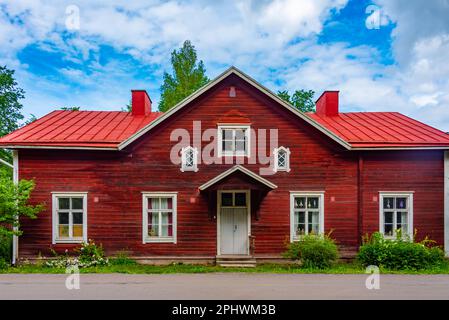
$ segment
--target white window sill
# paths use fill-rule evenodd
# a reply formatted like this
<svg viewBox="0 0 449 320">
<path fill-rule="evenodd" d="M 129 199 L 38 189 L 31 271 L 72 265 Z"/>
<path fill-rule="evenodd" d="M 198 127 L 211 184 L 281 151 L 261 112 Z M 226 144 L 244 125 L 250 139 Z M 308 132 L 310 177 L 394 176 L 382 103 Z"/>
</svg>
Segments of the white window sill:
<svg viewBox="0 0 449 320">
<path fill-rule="evenodd" d="M 79 244 L 85 242 L 84 239 L 56 239 L 55 242 L 55 244 Z"/>
<path fill-rule="evenodd" d="M 175 242 L 174 238 L 158 238 L 154 237 L 156 238 L 146 238 L 144 241 L 144 243 L 175 243 Z"/>
</svg>

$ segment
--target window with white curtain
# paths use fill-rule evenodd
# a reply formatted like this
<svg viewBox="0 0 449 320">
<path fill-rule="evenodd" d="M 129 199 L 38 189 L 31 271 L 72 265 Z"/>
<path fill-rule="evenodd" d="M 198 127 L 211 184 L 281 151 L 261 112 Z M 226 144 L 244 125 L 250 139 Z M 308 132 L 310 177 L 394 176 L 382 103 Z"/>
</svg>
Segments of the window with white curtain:
<svg viewBox="0 0 449 320">
<path fill-rule="evenodd" d="M 290 152 L 289 148 L 287 148 L 280 146 L 282 147 L 276 148 L 275 148 L 273 152 L 274 154 L 274 170 L 275 172 L 280 171 L 285 171 L 289 172 L 290 170 Z"/>
<path fill-rule="evenodd" d="M 292 241 L 300 239 L 302 235 L 311 234 L 322 234 L 324 231 L 324 193 L 291 193 L 291 236 Z"/>
<path fill-rule="evenodd" d="M 177 197 L 176 193 L 143 193 L 143 243 L 152 242 L 176 242 L 176 202 Z"/>
<path fill-rule="evenodd" d="M 198 171 L 197 165 L 198 153 L 197 148 L 194 148 L 190 146 L 181 149 L 181 171 Z"/>
<path fill-rule="evenodd" d="M 386 237 L 395 238 L 400 230 L 401 234 L 403 237 L 407 236 L 411 238 L 413 235 L 413 193 L 409 192 L 405 193 L 382 193 L 381 191 L 379 204 L 380 206 L 380 232 Z"/>
</svg>

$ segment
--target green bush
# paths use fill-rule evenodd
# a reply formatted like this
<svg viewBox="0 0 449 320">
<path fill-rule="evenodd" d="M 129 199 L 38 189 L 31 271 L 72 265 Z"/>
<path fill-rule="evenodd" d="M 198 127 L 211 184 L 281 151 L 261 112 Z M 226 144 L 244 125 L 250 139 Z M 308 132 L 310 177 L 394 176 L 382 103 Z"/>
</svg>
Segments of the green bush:
<svg viewBox="0 0 449 320">
<path fill-rule="evenodd" d="M 123 251 L 119 251 L 111 260 L 110 258 L 110 263 L 113 265 L 136 265 L 137 263 L 136 261 L 130 258 L 129 257 L 127 253 Z"/>
<path fill-rule="evenodd" d="M 12 241 L 12 237 L 7 235 L 0 235 L 0 259 L 4 262 L 0 263 L 0 267 L 1 269 L 1 265 L 9 265 L 9 264 L 11 260 L 11 256 L 12 252 L 11 251 Z"/>
<path fill-rule="evenodd" d="M 333 239 L 331 239 L 329 235 L 316 235 L 311 234 L 303 236 L 299 241 L 297 241 L 287 244 L 287 251 L 283 255 L 284 257 L 300 261 L 303 267 L 323 269 L 331 267 L 334 262 L 338 259 L 338 248 Z"/>
<path fill-rule="evenodd" d="M 438 246 L 433 246 L 435 242 L 426 238 L 420 242 L 414 242 L 413 239 L 405 238 L 400 235 L 395 239 L 385 239 L 381 233 L 377 232 L 365 237 L 357 255 L 357 259 L 363 266 L 374 265 L 393 270 L 417 270 L 430 268 L 440 266 L 445 263 L 444 252 Z"/>
<path fill-rule="evenodd" d="M 101 245 L 97 246 L 94 241 L 89 239 L 89 243 L 82 243 L 80 248 L 73 249 L 78 256 L 70 256 L 67 249 L 64 255 L 59 255 L 52 249 L 54 256 L 55 254 L 55 259 L 46 262 L 45 266 L 49 267 L 58 268 L 65 268 L 73 266 L 76 266 L 80 268 L 84 268 L 94 266 L 99 266 L 108 265 L 109 261 L 104 255 L 104 251 Z"/>
</svg>

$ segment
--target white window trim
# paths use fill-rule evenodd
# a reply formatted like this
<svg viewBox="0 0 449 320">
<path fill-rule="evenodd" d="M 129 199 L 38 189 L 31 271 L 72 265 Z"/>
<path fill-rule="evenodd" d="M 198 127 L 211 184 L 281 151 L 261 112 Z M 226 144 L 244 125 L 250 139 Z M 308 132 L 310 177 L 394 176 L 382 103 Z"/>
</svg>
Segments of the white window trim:
<svg viewBox="0 0 449 320">
<path fill-rule="evenodd" d="M 142 192 L 142 221 L 143 225 L 142 232 L 142 244 L 153 243 L 177 243 L 177 192 Z M 148 237 L 148 201 L 147 199 L 153 197 L 172 197 L 173 215 L 172 219 L 173 237 Z"/>
<path fill-rule="evenodd" d="M 87 234 L 87 222 L 88 224 L 87 215 L 88 210 L 87 205 L 87 198 L 88 192 L 52 192 L 52 244 L 61 244 L 80 243 L 87 242 L 88 237 Z M 78 238 L 62 239 L 58 238 L 58 217 L 57 213 L 59 208 L 57 207 L 58 203 L 57 198 L 63 198 L 66 197 L 83 197 L 83 239 Z"/>
<path fill-rule="evenodd" d="M 181 169 L 179 169 L 183 172 L 190 171 L 197 172 L 198 170 L 198 149 L 191 146 L 189 146 L 181 149 Z M 186 154 L 188 150 L 193 150 L 193 166 L 191 167 L 186 166 Z"/>
<path fill-rule="evenodd" d="M 396 239 L 395 230 L 393 236 L 386 236 L 384 228 L 384 214 L 383 201 L 384 197 L 408 197 L 409 199 L 408 225 L 408 231 L 407 235 L 409 236 L 412 241 L 414 232 L 413 221 L 413 197 L 414 191 L 395 192 L 381 191 L 379 194 L 379 231 L 385 238 L 392 239 Z M 396 225 L 396 210 L 394 210 L 393 220 L 393 224 Z"/>
<path fill-rule="evenodd" d="M 296 237 L 295 233 L 294 222 L 294 201 L 295 197 L 319 197 L 319 234 L 324 234 L 324 195 L 325 191 L 319 191 L 315 192 L 290 192 L 290 242 L 298 241 L 302 238 Z"/>
<path fill-rule="evenodd" d="M 250 126 L 248 125 L 218 125 L 217 146 L 218 153 L 218 157 L 228 156 L 243 157 L 250 157 L 251 149 L 251 144 L 250 137 L 251 139 Z M 246 146 L 246 151 L 243 153 L 239 152 L 239 153 L 232 151 L 234 152 L 224 151 L 222 149 L 222 130 L 224 129 L 245 129 L 245 133 L 247 145 Z"/>
<path fill-rule="evenodd" d="M 278 148 L 274 148 L 273 152 L 274 158 L 274 172 L 282 171 L 289 172 L 290 172 L 290 149 L 282 146 Z M 286 152 L 286 166 L 284 167 L 278 167 L 278 155 L 281 150 Z"/>
</svg>

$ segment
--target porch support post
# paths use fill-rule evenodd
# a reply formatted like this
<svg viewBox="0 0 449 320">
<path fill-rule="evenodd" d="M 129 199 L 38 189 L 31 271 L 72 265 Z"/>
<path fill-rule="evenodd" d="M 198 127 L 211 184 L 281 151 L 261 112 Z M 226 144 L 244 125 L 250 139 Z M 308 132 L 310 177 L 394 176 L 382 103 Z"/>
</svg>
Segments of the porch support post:
<svg viewBox="0 0 449 320">
<path fill-rule="evenodd" d="M 445 151 L 444 154 L 444 247 L 445 253 L 449 258 L 449 151 Z"/>
</svg>

